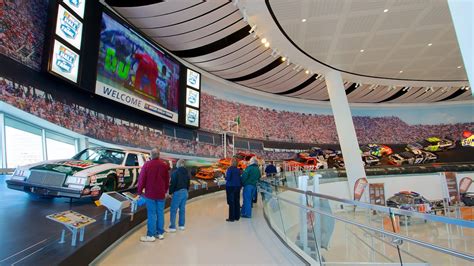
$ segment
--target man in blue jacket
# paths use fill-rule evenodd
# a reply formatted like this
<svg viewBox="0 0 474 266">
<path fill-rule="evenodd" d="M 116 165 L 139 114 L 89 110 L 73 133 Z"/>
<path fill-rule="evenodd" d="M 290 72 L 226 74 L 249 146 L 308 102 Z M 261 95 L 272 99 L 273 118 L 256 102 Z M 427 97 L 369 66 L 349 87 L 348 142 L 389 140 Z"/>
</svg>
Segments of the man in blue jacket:
<svg viewBox="0 0 474 266">
<path fill-rule="evenodd" d="M 247 218 L 251 218 L 252 212 L 252 199 L 254 194 L 256 194 L 256 183 L 260 180 L 261 176 L 260 170 L 259 168 L 257 159 L 253 156 L 250 160 L 249 164 L 242 174 L 243 198 L 243 204 L 241 212 L 241 217 Z"/>
<path fill-rule="evenodd" d="M 180 230 L 185 230 L 185 207 L 188 196 L 188 191 L 190 184 L 190 175 L 188 171 L 185 167 L 185 162 L 183 159 L 179 159 L 176 164 L 177 169 L 173 172 L 171 176 L 171 180 L 169 190 L 169 194 L 172 195 L 172 198 L 170 206 L 170 224 L 168 232 L 176 232 L 176 213 L 179 208 L 179 218 L 178 225 Z"/>
</svg>

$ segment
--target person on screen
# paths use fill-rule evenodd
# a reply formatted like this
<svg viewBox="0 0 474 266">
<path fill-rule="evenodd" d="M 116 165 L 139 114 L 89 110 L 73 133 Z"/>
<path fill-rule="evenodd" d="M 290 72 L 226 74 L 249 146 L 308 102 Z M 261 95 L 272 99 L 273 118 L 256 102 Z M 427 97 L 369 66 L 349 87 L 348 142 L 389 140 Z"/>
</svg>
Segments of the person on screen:
<svg viewBox="0 0 474 266">
<path fill-rule="evenodd" d="M 137 90 L 143 91 L 147 94 L 156 98 L 157 96 L 157 90 L 156 83 L 158 76 L 158 68 L 157 64 L 153 58 L 148 54 L 139 49 L 134 55 L 134 59 L 136 60 L 138 65 L 135 78 L 134 87 Z M 142 89 L 142 82 L 145 77 L 148 81 L 149 85 Z"/>
<path fill-rule="evenodd" d="M 159 92 L 159 102 L 163 107 L 168 108 L 168 100 L 167 95 L 169 88 L 168 74 L 168 70 L 165 64 L 163 64 L 161 70 L 160 75 L 157 80 L 158 87 L 160 91 Z"/>
<path fill-rule="evenodd" d="M 170 169 L 169 164 L 160 159 L 160 153 L 159 149 L 155 148 L 150 153 L 151 160 L 146 162 L 140 171 L 138 184 L 137 193 L 141 198 L 142 196 L 144 188 L 145 190 L 143 198 L 145 199 L 147 211 L 147 235 L 141 237 L 139 241 L 146 242 L 154 242 L 157 238 L 161 240 L 164 239 L 164 213 L 165 201 L 169 187 L 170 179 L 169 171 Z"/>
</svg>

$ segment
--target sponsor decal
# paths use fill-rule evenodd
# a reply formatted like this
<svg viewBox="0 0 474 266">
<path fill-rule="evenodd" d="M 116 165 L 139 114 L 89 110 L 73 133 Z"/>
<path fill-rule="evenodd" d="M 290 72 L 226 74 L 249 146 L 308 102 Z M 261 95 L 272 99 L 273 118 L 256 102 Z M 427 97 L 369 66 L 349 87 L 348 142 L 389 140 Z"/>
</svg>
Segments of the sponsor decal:
<svg viewBox="0 0 474 266">
<path fill-rule="evenodd" d="M 97 164 L 91 162 L 85 161 L 67 161 L 61 164 L 65 165 L 80 168 L 88 168 Z"/>
<path fill-rule="evenodd" d="M 91 191 L 91 195 L 94 196 L 98 196 L 100 193 L 101 187 L 99 186 L 94 186 L 89 190 Z"/>
</svg>

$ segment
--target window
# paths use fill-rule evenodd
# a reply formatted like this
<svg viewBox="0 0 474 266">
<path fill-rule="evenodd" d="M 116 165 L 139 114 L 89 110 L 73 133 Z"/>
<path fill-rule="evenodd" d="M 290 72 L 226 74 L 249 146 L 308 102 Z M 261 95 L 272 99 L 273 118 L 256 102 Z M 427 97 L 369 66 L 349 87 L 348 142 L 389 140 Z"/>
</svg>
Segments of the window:
<svg viewBox="0 0 474 266">
<path fill-rule="evenodd" d="M 43 153 L 41 129 L 23 123 L 13 119 L 5 118 L 6 157 L 7 167 L 10 168 L 14 168 L 21 165 L 35 163 L 43 160 Z"/>
<path fill-rule="evenodd" d="M 76 152 L 75 140 L 62 135 L 50 132 L 46 132 L 46 138 L 47 156 L 48 160 L 62 159 L 71 158 Z"/>
<path fill-rule="evenodd" d="M 135 154 L 128 154 L 126 161 L 125 166 L 139 166 L 138 159 L 137 155 Z"/>
<path fill-rule="evenodd" d="M 81 152 L 73 157 L 73 159 L 90 161 L 94 163 L 103 164 L 105 163 L 122 164 L 125 154 L 122 152 L 114 150 L 89 148 Z"/>
</svg>

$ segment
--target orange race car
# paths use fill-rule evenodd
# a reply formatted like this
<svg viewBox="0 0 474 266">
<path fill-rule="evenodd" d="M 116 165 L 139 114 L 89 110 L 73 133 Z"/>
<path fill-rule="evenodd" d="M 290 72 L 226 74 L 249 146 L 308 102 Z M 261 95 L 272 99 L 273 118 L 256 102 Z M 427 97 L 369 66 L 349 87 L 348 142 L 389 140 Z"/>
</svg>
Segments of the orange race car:
<svg viewBox="0 0 474 266">
<path fill-rule="evenodd" d="M 291 171 L 306 170 L 327 169 L 328 167 L 327 161 L 322 158 L 309 157 L 307 153 L 301 153 L 299 154 L 298 154 L 297 158 L 293 160 L 289 160 L 285 162 L 286 167 Z"/>
<path fill-rule="evenodd" d="M 222 158 L 216 163 L 209 167 L 204 167 L 199 169 L 195 176 L 196 178 L 205 179 L 213 179 L 219 177 L 224 176 L 227 169 L 231 164 L 231 158 Z M 238 159 L 238 168 L 242 170 L 246 168 L 248 161 L 253 157 L 255 157 L 255 154 L 239 152 L 234 157 Z M 261 164 L 261 159 L 257 158 Z"/>
</svg>

